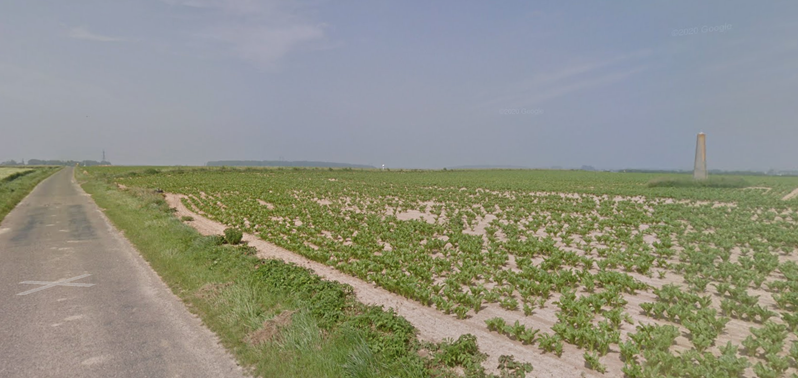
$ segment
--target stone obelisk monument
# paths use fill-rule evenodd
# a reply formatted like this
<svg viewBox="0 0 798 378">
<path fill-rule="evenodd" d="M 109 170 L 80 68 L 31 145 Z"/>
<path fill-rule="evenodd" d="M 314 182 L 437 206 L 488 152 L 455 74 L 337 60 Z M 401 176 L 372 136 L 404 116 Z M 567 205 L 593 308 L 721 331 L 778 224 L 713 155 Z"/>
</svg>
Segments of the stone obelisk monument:
<svg viewBox="0 0 798 378">
<path fill-rule="evenodd" d="M 706 180 L 708 176 L 706 158 L 706 136 L 702 131 L 697 137 L 696 150 L 694 172 L 694 180 Z"/>
</svg>

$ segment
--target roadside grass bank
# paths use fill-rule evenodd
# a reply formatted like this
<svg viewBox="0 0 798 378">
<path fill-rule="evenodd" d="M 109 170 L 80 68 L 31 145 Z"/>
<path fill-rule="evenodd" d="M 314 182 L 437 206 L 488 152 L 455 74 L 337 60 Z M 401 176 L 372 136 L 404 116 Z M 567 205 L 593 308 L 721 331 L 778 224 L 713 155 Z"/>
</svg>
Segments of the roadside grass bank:
<svg viewBox="0 0 798 378">
<path fill-rule="evenodd" d="M 478 351 L 475 337 L 468 335 L 436 344 L 417 341 L 414 326 L 391 311 L 357 302 L 350 286 L 323 280 L 309 270 L 277 260 L 262 260 L 254 256 L 254 248 L 244 245 L 226 245 L 222 236 L 203 236 L 177 219 L 160 194 L 138 188 L 119 190 L 96 169 L 89 174 L 76 173 L 80 183 L 111 220 L 135 246 L 176 295 L 219 337 L 221 342 L 252 375 L 268 377 L 455 377 L 461 374 L 471 377 L 488 377 L 481 364 L 485 356 Z M 521 377 L 532 367 L 508 362 L 500 374 L 504 377 Z"/>
<path fill-rule="evenodd" d="M 0 179 L 0 222 L 21 201 L 42 181 L 60 169 L 60 167 L 43 167 L 29 170 L 20 170 L 5 176 Z"/>
</svg>

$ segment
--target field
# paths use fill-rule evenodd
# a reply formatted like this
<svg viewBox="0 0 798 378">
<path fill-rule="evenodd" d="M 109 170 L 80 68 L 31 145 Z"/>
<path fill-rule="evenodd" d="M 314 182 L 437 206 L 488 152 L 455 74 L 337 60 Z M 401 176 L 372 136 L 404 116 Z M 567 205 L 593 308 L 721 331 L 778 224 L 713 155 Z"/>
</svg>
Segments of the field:
<svg viewBox="0 0 798 378">
<path fill-rule="evenodd" d="M 10 176 L 16 173 L 20 173 L 30 171 L 31 169 L 20 168 L 16 168 L 0 167 L 0 180 L 2 180 L 9 176 Z"/>
<path fill-rule="evenodd" d="M 121 188 L 142 187 L 179 195 L 184 205 L 198 215 L 235 228 L 430 308 L 447 322 L 474 330 L 483 348 L 487 336 L 499 337 L 507 344 L 484 350 L 493 357 L 511 350 L 517 359 L 534 364 L 534 376 L 582 374 L 637 377 L 670 376 L 688 377 L 721 376 L 777 377 L 796 373 L 798 358 L 798 198 L 784 200 L 798 185 L 798 178 L 746 177 L 752 188 L 647 187 L 657 175 L 555 171 L 426 171 L 390 172 L 347 170 L 261 169 L 89 168 L 90 174 L 112 175 Z"/>
</svg>

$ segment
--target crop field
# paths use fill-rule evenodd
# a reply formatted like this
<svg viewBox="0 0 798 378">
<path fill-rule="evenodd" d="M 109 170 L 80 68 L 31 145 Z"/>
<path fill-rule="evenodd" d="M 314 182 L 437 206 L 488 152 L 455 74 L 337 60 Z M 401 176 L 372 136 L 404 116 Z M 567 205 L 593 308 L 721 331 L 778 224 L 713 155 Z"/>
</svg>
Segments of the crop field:
<svg viewBox="0 0 798 378">
<path fill-rule="evenodd" d="M 115 181 L 126 187 L 156 188 L 184 196 L 184 204 L 199 215 L 258 236 L 272 243 L 434 309 L 453 322 L 464 322 L 490 331 L 527 351 L 517 359 L 532 362 L 536 372 L 545 372 L 548 364 L 562 366 L 587 375 L 651 377 L 659 376 L 704 377 L 716 376 L 778 377 L 798 374 L 798 198 L 785 199 L 798 185 L 798 178 L 745 177 L 752 186 L 744 189 L 647 187 L 646 182 L 660 175 L 646 174 L 555 171 L 384 171 L 277 169 L 140 169 L 118 168 L 88 168 L 91 173 L 116 175 Z"/>
<path fill-rule="evenodd" d="M 0 180 L 2 180 L 9 176 L 14 175 L 12 174 L 19 173 L 29 171 L 32 169 L 20 168 L 14 168 L 0 167 Z"/>
</svg>

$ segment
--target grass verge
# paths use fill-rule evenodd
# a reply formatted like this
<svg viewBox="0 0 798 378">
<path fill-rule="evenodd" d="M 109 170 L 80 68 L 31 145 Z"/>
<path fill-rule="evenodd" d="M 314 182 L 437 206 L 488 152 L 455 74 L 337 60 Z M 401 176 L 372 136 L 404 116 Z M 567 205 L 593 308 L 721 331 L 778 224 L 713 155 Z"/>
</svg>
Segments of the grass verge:
<svg viewBox="0 0 798 378">
<path fill-rule="evenodd" d="M 261 260 L 254 256 L 254 249 L 245 245 L 225 245 L 221 236 L 205 237 L 176 218 L 160 194 L 140 189 L 117 190 L 110 182 L 78 172 L 79 182 L 112 221 L 136 247 L 167 284 L 208 327 L 218 335 L 221 341 L 254 376 L 269 377 L 457 377 L 457 369 L 472 377 L 489 377 L 480 364 L 486 357 L 478 351 L 475 338 L 470 335 L 437 344 L 418 342 L 413 325 L 391 311 L 357 302 L 350 286 L 323 280 L 309 270 L 277 260 Z M 503 377 L 522 377 L 532 366 L 512 366 L 501 371 Z"/>
<path fill-rule="evenodd" d="M 0 222 L 21 201 L 42 181 L 61 168 L 44 167 L 15 173 L 0 179 Z"/>
</svg>

